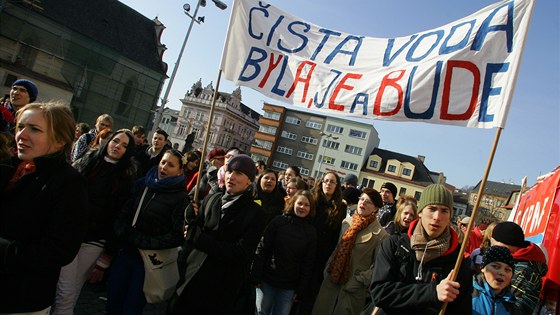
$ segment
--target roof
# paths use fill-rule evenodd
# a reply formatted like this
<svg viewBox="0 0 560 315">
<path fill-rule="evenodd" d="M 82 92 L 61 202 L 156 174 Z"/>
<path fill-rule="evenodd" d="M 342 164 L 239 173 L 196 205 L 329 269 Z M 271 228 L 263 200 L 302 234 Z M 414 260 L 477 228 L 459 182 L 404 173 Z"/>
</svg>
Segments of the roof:
<svg viewBox="0 0 560 315">
<path fill-rule="evenodd" d="M 520 190 L 521 186 L 519 185 L 503 183 L 491 181 L 488 180 L 485 185 L 484 190 L 484 194 L 487 195 L 499 196 L 504 198 L 508 198 L 512 191 Z M 477 185 L 473 188 L 471 192 L 477 194 L 478 194 L 481 182 L 480 180 Z"/>
<path fill-rule="evenodd" d="M 401 162 L 406 162 L 410 163 L 415 166 L 415 170 L 413 173 L 412 181 L 418 183 L 430 184 L 434 183 L 431 176 L 430 177 L 430 172 L 424 164 L 418 158 L 403 154 L 379 148 L 374 148 L 370 155 L 378 155 L 382 160 L 379 173 L 383 173 L 385 175 L 391 175 L 384 172 L 387 164 L 387 161 L 395 159 Z M 363 170 L 369 172 L 373 172 L 367 168 L 367 164 L 365 164 Z M 399 180 L 404 180 L 404 178 L 399 178 Z"/>
<path fill-rule="evenodd" d="M 43 11 L 38 13 L 59 23 L 120 53 L 124 56 L 155 71 L 165 74 L 167 66 L 162 61 L 158 52 L 159 39 L 157 37 L 154 22 L 131 8 L 116 0 L 95 0 L 85 1 L 63 0 L 40 0 Z"/>
</svg>

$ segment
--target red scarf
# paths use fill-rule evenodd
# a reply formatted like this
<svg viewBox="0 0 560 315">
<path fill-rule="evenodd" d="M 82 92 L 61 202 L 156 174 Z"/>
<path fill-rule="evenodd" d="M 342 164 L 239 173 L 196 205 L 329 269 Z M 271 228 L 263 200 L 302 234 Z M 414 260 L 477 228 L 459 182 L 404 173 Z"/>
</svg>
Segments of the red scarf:
<svg viewBox="0 0 560 315">
<path fill-rule="evenodd" d="M 24 176 L 35 172 L 36 171 L 36 167 L 33 161 L 29 161 L 31 162 L 23 162 L 19 164 L 16 170 L 16 171 L 8 182 L 6 186 L 7 189 L 10 190 L 14 187 L 19 180 Z"/>
</svg>

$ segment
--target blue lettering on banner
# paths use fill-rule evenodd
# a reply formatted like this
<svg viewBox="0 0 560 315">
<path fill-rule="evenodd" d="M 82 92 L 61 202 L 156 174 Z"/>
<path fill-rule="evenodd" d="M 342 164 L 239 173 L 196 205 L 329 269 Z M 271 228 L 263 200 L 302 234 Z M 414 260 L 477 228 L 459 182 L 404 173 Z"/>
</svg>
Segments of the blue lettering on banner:
<svg viewBox="0 0 560 315">
<path fill-rule="evenodd" d="M 487 65 L 482 94 L 481 99 L 479 119 L 480 122 L 489 122 L 494 120 L 494 114 L 487 114 L 488 106 L 488 100 L 490 96 L 497 95 L 501 94 L 502 87 L 492 87 L 492 77 L 494 73 L 507 72 L 509 68 L 509 63 L 492 63 Z"/>
</svg>

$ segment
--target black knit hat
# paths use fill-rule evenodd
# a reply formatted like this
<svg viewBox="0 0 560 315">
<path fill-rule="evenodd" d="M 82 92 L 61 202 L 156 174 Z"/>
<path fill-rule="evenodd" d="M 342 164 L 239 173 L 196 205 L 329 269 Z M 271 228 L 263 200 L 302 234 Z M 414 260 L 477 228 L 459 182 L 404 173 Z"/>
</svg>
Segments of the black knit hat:
<svg viewBox="0 0 560 315">
<path fill-rule="evenodd" d="M 366 188 L 361 192 L 363 193 L 369 196 L 369 197 L 373 203 L 377 208 L 381 208 L 383 205 L 383 203 L 382 198 L 380 194 L 377 190 L 370 188 Z"/>
<path fill-rule="evenodd" d="M 20 79 L 15 81 L 12 85 L 12 87 L 15 86 L 22 86 L 27 90 L 30 100 L 30 102 L 34 102 L 36 99 L 38 95 L 38 89 L 37 87 L 32 81 L 24 79 Z"/>
<path fill-rule="evenodd" d="M 353 187 L 348 187 L 350 188 L 345 188 L 342 192 L 342 199 L 346 200 L 346 201 L 348 205 L 357 204 L 360 196 L 362 192 L 358 189 Z"/>
<path fill-rule="evenodd" d="M 238 171 L 244 174 L 252 181 L 254 181 L 256 174 L 256 168 L 255 163 L 250 156 L 244 154 L 240 154 L 232 158 L 227 165 L 226 170 L 229 172 L 234 171 Z"/>
<path fill-rule="evenodd" d="M 521 227 L 517 224 L 513 222 L 508 221 L 504 221 L 497 224 L 494 228 L 492 234 L 492 238 L 504 244 L 524 248 L 530 244 L 525 239 L 524 233 Z"/>
<path fill-rule="evenodd" d="M 508 248 L 501 246 L 492 246 L 485 252 L 482 261 L 482 269 L 488 264 L 494 262 L 500 262 L 504 263 L 508 265 L 514 270 L 514 260 Z"/>
<path fill-rule="evenodd" d="M 397 196 L 397 187 L 393 184 L 389 182 L 384 182 L 386 183 L 382 184 L 381 189 L 385 188 L 386 189 L 392 192 L 393 198 L 396 198 Z"/>
</svg>

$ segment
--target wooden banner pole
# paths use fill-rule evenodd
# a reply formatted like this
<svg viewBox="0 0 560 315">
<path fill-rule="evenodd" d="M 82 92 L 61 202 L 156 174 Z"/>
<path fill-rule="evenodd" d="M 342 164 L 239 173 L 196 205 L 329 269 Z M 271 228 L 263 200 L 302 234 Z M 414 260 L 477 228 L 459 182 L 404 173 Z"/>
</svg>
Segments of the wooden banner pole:
<svg viewBox="0 0 560 315">
<path fill-rule="evenodd" d="M 196 203 L 198 203 L 198 199 L 200 184 L 201 179 L 203 175 L 202 172 L 203 170 L 204 160 L 206 157 L 206 152 L 208 145 L 210 135 L 210 131 L 212 124 L 215 108 L 215 104 L 217 99 L 221 77 L 222 69 L 219 69 L 217 78 L 216 82 L 216 86 L 214 91 L 207 124 L 206 128 L 206 132 L 203 146 L 202 151 L 202 155 L 201 160 L 199 166 L 197 179 L 195 187 L 194 199 L 192 200 Z"/>
<path fill-rule="evenodd" d="M 494 140 L 483 178 L 482 178 L 478 192 L 478 196 L 476 201 L 472 212 L 470 222 L 468 223 L 467 230 L 464 236 L 461 246 L 460 251 L 451 276 L 451 280 L 455 281 L 464 256 L 464 253 L 467 242 L 477 215 L 480 202 L 482 198 L 484 190 L 491 167 L 498 143 L 500 136 L 502 128 L 497 128 Z M 439 315 L 444 315 L 447 307 L 447 301 L 442 306 Z"/>
</svg>

